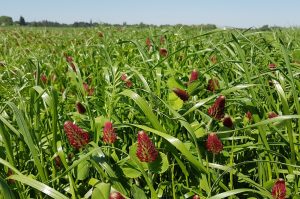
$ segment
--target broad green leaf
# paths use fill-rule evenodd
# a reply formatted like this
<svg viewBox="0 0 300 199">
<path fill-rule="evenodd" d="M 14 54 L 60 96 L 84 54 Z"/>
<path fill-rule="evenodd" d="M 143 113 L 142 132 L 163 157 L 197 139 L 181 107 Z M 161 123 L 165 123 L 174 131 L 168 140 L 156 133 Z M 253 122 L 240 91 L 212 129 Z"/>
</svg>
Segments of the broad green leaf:
<svg viewBox="0 0 300 199">
<path fill-rule="evenodd" d="M 183 104 L 183 102 L 174 92 L 170 92 L 168 95 L 168 102 L 171 107 L 175 110 L 180 110 L 178 109 L 182 108 Z"/>
</svg>

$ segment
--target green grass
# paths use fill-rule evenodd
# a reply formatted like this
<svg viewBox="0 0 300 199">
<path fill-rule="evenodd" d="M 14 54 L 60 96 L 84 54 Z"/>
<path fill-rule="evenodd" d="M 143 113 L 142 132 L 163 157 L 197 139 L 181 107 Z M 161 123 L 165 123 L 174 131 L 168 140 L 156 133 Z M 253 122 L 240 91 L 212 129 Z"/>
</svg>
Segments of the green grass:
<svg viewBox="0 0 300 199">
<path fill-rule="evenodd" d="M 126 198 L 192 198 L 196 193 L 202 198 L 272 198 L 271 192 L 276 179 L 281 178 L 285 179 L 287 190 L 287 198 L 300 198 L 300 155 L 299 151 L 300 131 L 300 62 L 299 58 L 300 46 L 300 30 L 296 29 L 275 30 L 266 32 L 230 30 L 204 31 L 195 27 L 176 27 L 157 28 L 123 27 L 101 27 L 85 29 L 61 28 L 0 28 L 0 198 L 109 198 L 109 192 L 118 191 Z M 137 132 L 142 130 L 147 132 L 159 152 L 159 159 L 152 164 L 142 163 L 136 156 Z M 90 134 L 89 144 L 79 150 L 73 149 L 66 136 L 63 126 L 70 119 Z M 221 121 L 216 120 L 209 116 L 207 110 L 222 93 L 226 98 L 225 113 L 231 116 L 235 125 L 233 129 L 224 126 Z M 224 147 L 220 154 L 211 154 L 205 147 L 207 137 L 210 132 L 216 132 Z M 104 121 L 112 121 L 118 136 L 117 141 L 112 145 L 102 142 Z M 189 100 L 184 102 L 173 93 L 173 87 L 185 89 L 191 94 Z M 207 91 L 208 80 L 214 78 L 219 80 L 220 88 L 214 92 Z M 199 70 L 199 79 L 190 84 L 186 84 L 193 69 Z M 75 102 L 81 102 L 86 108 L 86 114 L 79 114 L 76 110 Z M 71 65 L 64 59 L 66 54 L 73 57 L 77 73 L 73 71 Z M 133 84 L 129 89 L 121 79 L 124 72 Z M 95 89 L 91 96 L 83 88 L 83 83 L 88 83 L 90 87 Z M 167 48 L 168 57 L 160 57 L 159 48 Z M 145 42 L 149 36 L 153 47 L 149 50 Z M 279 116 L 271 119 L 268 118 L 268 112 L 275 112 Z M 248 121 L 245 115 L 249 110 L 252 114 L 252 120 Z M 267 66 L 273 62 L 277 67 L 272 70 Z M 57 156 L 62 161 L 58 167 L 55 162 Z M 48 82 L 41 81 L 41 75 L 46 75 Z M 99 31 L 104 32 L 104 37 L 97 36 Z M 165 37 L 165 43 L 160 42 L 161 35 Z"/>
</svg>

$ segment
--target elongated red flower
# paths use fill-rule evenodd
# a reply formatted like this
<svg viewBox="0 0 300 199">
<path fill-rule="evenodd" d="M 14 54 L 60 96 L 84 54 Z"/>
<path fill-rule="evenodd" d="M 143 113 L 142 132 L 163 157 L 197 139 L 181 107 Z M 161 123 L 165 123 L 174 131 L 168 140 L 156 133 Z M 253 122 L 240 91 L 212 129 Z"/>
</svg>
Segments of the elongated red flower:
<svg viewBox="0 0 300 199">
<path fill-rule="evenodd" d="M 252 114 L 249 110 L 246 114 L 246 116 L 250 122 L 252 119 Z"/>
<path fill-rule="evenodd" d="M 86 109 L 82 103 L 78 102 L 76 104 L 76 108 L 78 112 L 78 113 L 83 114 L 86 112 Z"/>
<path fill-rule="evenodd" d="M 200 196 L 199 195 L 195 195 L 194 194 L 193 199 L 200 199 Z"/>
<path fill-rule="evenodd" d="M 83 83 L 83 87 L 86 92 L 89 96 L 93 95 L 94 91 L 94 87 L 90 87 L 87 83 Z"/>
<path fill-rule="evenodd" d="M 159 52 L 160 56 L 165 57 L 169 54 L 168 53 L 167 49 L 163 48 L 160 48 Z"/>
<path fill-rule="evenodd" d="M 89 140 L 89 136 L 88 132 L 85 131 L 72 122 L 70 121 L 66 121 L 64 124 L 64 130 L 66 134 L 69 141 L 70 145 L 76 149 L 79 149 L 87 144 Z"/>
<path fill-rule="evenodd" d="M 217 120 L 221 120 L 224 116 L 225 104 L 225 96 L 222 95 L 218 97 L 215 102 L 208 110 L 208 114 Z"/>
<path fill-rule="evenodd" d="M 281 179 L 281 178 L 277 180 L 272 189 L 272 195 L 274 199 L 285 199 L 286 195 L 286 188 L 284 179 Z"/>
<path fill-rule="evenodd" d="M 233 128 L 233 122 L 230 116 L 228 116 L 228 115 L 224 117 L 223 120 L 223 125 L 229 128 Z"/>
<path fill-rule="evenodd" d="M 55 164 L 57 168 L 60 168 L 61 166 L 61 162 L 62 164 L 60 157 L 58 156 L 57 155 L 54 159 Z"/>
<path fill-rule="evenodd" d="M 151 41 L 149 37 L 147 37 L 146 40 L 146 46 L 148 47 L 148 51 L 152 46 L 152 45 Z"/>
<path fill-rule="evenodd" d="M 185 90 L 177 88 L 174 88 L 173 91 L 181 100 L 186 101 L 189 99 L 189 95 L 188 92 L 185 91 Z"/>
<path fill-rule="evenodd" d="M 193 83 L 191 82 L 198 80 L 199 73 L 198 72 L 195 68 L 191 73 L 189 81 L 189 83 Z"/>
<path fill-rule="evenodd" d="M 72 68 L 74 72 L 76 72 L 76 68 L 74 63 L 73 62 L 73 57 L 69 56 L 66 54 L 65 55 L 66 60 L 68 63 Z"/>
<path fill-rule="evenodd" d="M 155 161 L 158 155 L 158 152 L 154 145 L 148 136 L 144 131 L 139 131 L 138 134 L 138 143 L 137 150 L 136 154 L 140 161 L 143 162 L 151 162 Z"/>
<path fill-rule="evenodd" d="M 270 70 L 271 69 L 272 70 L 276 68 L 276 65 L 274 63 L 270 63 L 268 66 Z"/>
<path fill-rule="evenodd" d="M 207 90 L 209 90 L 209 91 L 213 92 L 219 89 L 219 83 L 218 79 L 214 78 L 213 78 L 208 81 Z"/>
<path fill-rule="evenodd" d="M 221 141 L 215 133 L 210 133 L 208 136 L 207 140 L 206 145 L 207 150 L 213 153 L 213 154 L 217 154 L 221 152 L 223 149 L 223 145 Z"/>
<path fill-rule="evenodd" d="M 43 83 L 46 84 L 48 81 L 48 79 L 46 75 L 44 74 L 42 74 L 40 78 Z"/>
<path fill-rule="evenodd" d="M 110 198 L 108 199 L 126 199 L 118 192 L 114 192 L 110 193 Z"/>
<path fill-rule="evenodd" d="M 124 72 L 121 76 L 121 79 L 125 84 L 128 88 L 132 87 L 133 83 L 132 83 L 130 79 L 129 81 L 129 79 L 125 73 Z"/>
<path fill-rule="evenodd" d="M 279 116 L 274 112 L 270 112 L 268 113 L 268 117 L 269 119 L 274 118 Z"/>
<path fill-rule="evenodd" d="M 115 142 L 117 139 L 117 135 L 114 128 L 113 129 L 113 125 L 112 123 L 108 121 L 109 122 L 105 122 L 103 130 L 103 142 L 111 144 Z"/>
</svg>

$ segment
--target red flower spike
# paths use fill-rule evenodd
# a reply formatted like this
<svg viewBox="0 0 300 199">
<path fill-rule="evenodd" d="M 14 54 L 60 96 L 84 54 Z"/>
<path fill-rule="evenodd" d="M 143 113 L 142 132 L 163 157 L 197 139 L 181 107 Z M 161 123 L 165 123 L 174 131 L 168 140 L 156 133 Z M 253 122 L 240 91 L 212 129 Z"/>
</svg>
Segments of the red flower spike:
<svg viewBox="0 0 300 199">
<path fill-rule="evenodd" d="M 75 124 L 74 124 L 70 121 L 66 121 L 64 124 L 64 130 L 66 134 L 69 141 L 70 145 L 76 149 L 80 149 L 81 148 L 87 144 L 89 140 L 89 134 L 83 130 Z"/>
<path fill-rule="evenodd" d="M 212 80 L 211 78 L 208 82 L 207 90 L 211 91 L 212 92 L 213 92 L 219 89 L 219 83 L 218 79 L 214 78 Z"/>
<path fill-rule="evenodd" d="M 149 36 L 146 40 L 146 45 L 148 48 L 149 50 L 151 48 L 152 44 L 150 39 Z"/>
<path fill-rule="evenodd" d="M 224 116 L 225 104 L 225 96 L 222 95 L 218 97 L 215 102 L 208 110 L 208 114 L 213 117 L 217 120 L 221 120 Z"/>
<path fill-rule="evenodd" d="M 125 84 L 128 88 L 132 87 L 133 83 L 130 81 L 125 73 L 123 73 L 121 77 L 121 79 Z"/>
<path fill-rule="evenodd" d="M 200 199 L 200 196 L 199 195 L 195 195 L 194 194 L 193 199 Z"/>
<path fill-rule="evenodd" d="M 174 88 L 173 91 L 181 100 L 186 101 L 189 99 L 189 94 L 184 90 L 178 88 Z"/>
<path fill-rule="evenodd" d="M 127 81 L 127 76 L 124 72 L 121 76 L 121 80 L 123 81 Z"/>
<path fill-rule="evenodd" d="M 42 74 L 40 78 L 43 83 L 46 84 L 48 80 L 46 75 L 44 74 Z"/>
<path fill-rule="evenodd" d="M 155 161 L 158 156 L 158 152 L 154 145 L 148 136 L 144 131 L 139 131 L 138 134 L 138 143 L 137 150 L 136 154 L 137 156 L 141 162 L 150 162 L 148 163 Z"/>
<path fill-rule="evenodd" d="M 223 125 L 229 128 L 233 128 L 233 122 L 230 116 L 225 116 L 223 119 Z"/>
<path fill-rule="evenodd" d="M 114 192 L 110 193 L 110 198 L 108 199 L 126 199 L 118 192 Z"/>
<path fill-rule="evenodd" d="M 162 47 L 159 51 L 160 56 L 165 57 L 169 54 L 168 53 L 167 49 L 163 48 Z"/>
<path fill-rule="evenodd" d="M 57 168 L 60 168 L 61 166 L 61 160 L 59 156 L 56 156 L 54 159 L 55 164 Z"/>
<path fill-rule="evenodd" d="M 78 112 L 78 113 L 83 114 L 86 112 L 86 108 L 84 107 L 82 103 L 78 102 L 76 104 L 76 108 Z"/>
<path fill-rule="evenodd" d="M 270 63 L 268 66 L 270 70 L 272 70 L 276 68 L 276 65 L 274 63 Z"/>
<path fill-rule="evenodd" d="M 115 132 L 115 128 L 114 130 L 113 126 L 111 122 L 107 122 L 104 124 L 103 135 L 103 142 L 107 143 L 112 144 L 116 141 L 117 138 L 117 134 Z"/>
<path fill-rule="evenodd" d="M 72 63 L 73 62 L 73 58 L 71 56 L 67 56 L 66 54 L 66 60 L 68 63 Z"/>
<path fill-rule="evenodd" d="M 215 133 L 210 133 L 208 136 L 207 140 L 206 145 L 207 150 L 213 153 L 213 154 L 217 154 L 221 152 L 223 149 L 223 145 L 221 141 Z"/>
<path fill-rule="evenodd" d="M 199 73 L 198 72 L 195 68 L 191 73 L 189 81 L 189 83 L 193 83 L 191 82 L 198 80 Z"/>
<path fill-rule="evenodd" d="M 269 119 L 274 118 L 279 116 L 274 112 L 270 112 L 268 113 L 268 117 Z"/>
<path fill-rule="evenodd" d="M 133 83 L 129 80 L 127 82 L 126 80 L 126 85 L 128 88 L 132 87 Z"/>
<path fill-rule="evenodd" d="M 94 92 L 94 88 L 92 87 L 88 87 L 90 86 L 86 83 L 83 83 L 83 87 L 85 91 L 86 91 L 89 96 L 93 95 Z"/>
<path fill-rule="evenodd" d="M 272 189 L 272 195 L 274 199 L 285 199 L 286 193 L 286 189 L 285 182 L 284 180 L 280 178 L 280 179 L 277 180 Z"/>
<path fill-rule="evenodd" d="M 252 114 L 249 110 L 246 114 L 246 116 L 250 122 L 252 119 Z"/>
</svg>

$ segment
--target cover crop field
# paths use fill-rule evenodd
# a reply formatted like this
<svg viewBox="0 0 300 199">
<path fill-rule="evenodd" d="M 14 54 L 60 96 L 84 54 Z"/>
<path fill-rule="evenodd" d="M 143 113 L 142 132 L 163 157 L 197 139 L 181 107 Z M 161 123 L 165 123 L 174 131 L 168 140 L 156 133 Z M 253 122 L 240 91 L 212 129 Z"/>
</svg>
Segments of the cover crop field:
<svg viewBox="0 0 300 199">
<path fill-rule="evenodd" d="M 53 198 L 57 199 L 76 198 L 108 199 L 123 198 L 143 199 L 150 198 L 180 199 L 189 198 L 197 199 L 246 198 L 300 198 L 300 45 L 300 30 L 288 29 L 259 32 L 254 30 L 220 30 L 204 31 L 196 27 L 103 27 L 93 28 L 0 28 L 0 198 Z"/>
</svg>

